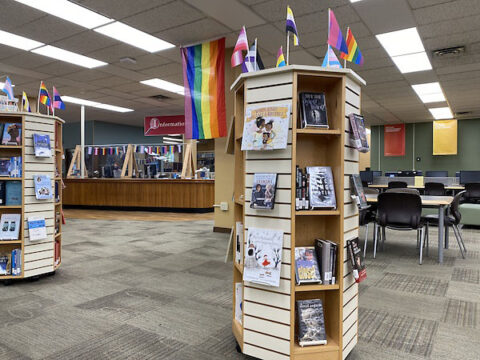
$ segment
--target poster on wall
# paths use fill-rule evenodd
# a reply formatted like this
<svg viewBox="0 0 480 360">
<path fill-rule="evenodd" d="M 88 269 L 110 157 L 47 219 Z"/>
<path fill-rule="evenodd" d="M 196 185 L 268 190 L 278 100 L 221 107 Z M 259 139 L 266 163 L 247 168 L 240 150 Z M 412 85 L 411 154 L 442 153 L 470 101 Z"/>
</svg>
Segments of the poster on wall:
<svg viewBox="0 0 480 360">
<path fill-rule="evenodd" d="M 384 156 L 405 156 L 405 124 L 396 124 L 392 125 L 384 125 Z"/>
<path fill-rule="evenodd" d="M 172 116 L 146 116 L 144 119 L 144 135 L 147 136 L 169 135 L 180 134 L 185 134 L 185 115 L 174 115 Z"/>
<path fill-rule="evenodd" d="M 437 120 L 433 122 L 433 155 L 457 155 L 457 120 Z"/>
</svg>

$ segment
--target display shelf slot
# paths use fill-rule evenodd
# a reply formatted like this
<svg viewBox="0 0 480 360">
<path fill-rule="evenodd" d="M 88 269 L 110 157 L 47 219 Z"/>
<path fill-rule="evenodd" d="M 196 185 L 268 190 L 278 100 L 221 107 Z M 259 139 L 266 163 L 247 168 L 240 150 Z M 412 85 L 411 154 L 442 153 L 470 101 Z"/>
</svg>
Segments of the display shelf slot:
<svg viewBox="0 0 480 360">
<path fill-rule="evenodd" d="M 340 288 L 338 284 L 323 285 L 317 284 L 307 285 L 303 284 L 305 285 L 296 285 L 295 288 L 295 292 L 319 291 L 337 290 Z"/>
<path fill-rule="evenodd" d="M 339 349 L 338 343 L 335 342 L 332 338 L 327 335 L 327 344 L 325 345 L 303 346 L 305 347 L 300 346 L 297 341 L 295 342 L 293 352 L 296 355 L 313 354 L 318 353 L 338 351 Z"/>
</svg>

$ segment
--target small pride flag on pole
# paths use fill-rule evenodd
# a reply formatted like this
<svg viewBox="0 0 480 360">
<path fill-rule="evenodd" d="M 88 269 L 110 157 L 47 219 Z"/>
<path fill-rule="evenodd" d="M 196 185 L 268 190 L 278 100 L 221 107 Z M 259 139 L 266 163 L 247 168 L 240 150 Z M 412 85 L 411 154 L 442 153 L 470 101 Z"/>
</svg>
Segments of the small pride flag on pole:
<svg viewBox="0 0 480 360">
<path fill-rule="evenodd" d="M 328 45 L 328 48 L 323 61 L 322 66 L 322 67 L 341 68 L 342 68 L 341 64 L 330 45 Z"/>
<path fill-rule="evenodd" d="M 282 46 L 281 46 L 278 51 L 277 56 L 276 67 L 281 67 L 286 66 L 285 59 L 283 53 L 283 51 Z"/>
<path fill-rule="evenodd" d="M 23 90 L 22 95 L 22 109 L 26 112 L 31 112 L 31 110 L 28 99 L 27 95 Z"/>
<path fill-rule="evenodd" d="M 9 100 L 13 100 L 14 99 L 13 88 L 10 78 L 7 76 L 2 90 L 5 94 L 6 93 Z"/>
<path fill-rule="evenodd" d="M 358 65 L 363 65 L 364 61 L 364 59 L 356 41 L 352 33 L 350 28 L 348 28 L 347 31 L 347 40 L 346 40 L 348 48 L 348 53 L 342 52 L 341 51 L 340 57 L 345 60 L 348 61 L 352 62 Z"/>
<path fill-rule="evenodd" d="M 242 51 L 248 51 L 249 49 L 247 38 L 247 36 L 245 26 L 243 26 L 241 30 L 231 58 L 231 66 L 232 68 L 237 66 L 243 63 L 244 60 L 243 57 Z"/>
<path fill-rule="evenodd" d="M 339 25 L 333 12 L 330 8 L 329 11 L 329 15 L 328 19 L 329 25 L 328 44 L 341 51 L 341 52 L 348 53 L 348 48 L 341 31 Z"/>
<path fill-rule="evenodd" d="M 289 34 L 291 33 L 293 34 L 294 42 L 294 46 L 298 46 L 299 44 L 298 33 L 295 22 L 293 14 L 293 12 L 289 6 L 287 6 L 286 30 L 287 38 L 287 52 L 286 65 L 290 64 L 289 63 Z"/>
<path fill-rule="evenodd" d="M 51 106 L 51 100 L 47 89 L 42 80 L 40 86 L 39 91 L 38 101 L 37 108 L 38 113 L 39 111 L 39 105 L 40 103 L 44 104 L 47 108 L 48 113 Z"/>
</svg>

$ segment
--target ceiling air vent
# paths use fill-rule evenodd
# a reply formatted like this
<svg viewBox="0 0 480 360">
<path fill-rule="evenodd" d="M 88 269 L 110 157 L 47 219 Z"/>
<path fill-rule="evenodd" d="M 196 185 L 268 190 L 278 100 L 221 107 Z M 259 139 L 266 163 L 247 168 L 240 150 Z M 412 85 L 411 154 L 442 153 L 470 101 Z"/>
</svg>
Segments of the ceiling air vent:
<svg viewBox="0 0 480 360">
<path fill-rule="evenodd" d="M 438 57 L 453 56 L 457 56 L 462 55 L 465 51 L 465 46 L 456 46 L 458 47 L 453 47 L 441 49 L 434 50 L 433 52 L 433 56 Z"/>
<path fill-rule="evenodd" d="M 159 94 L 159 95 L 150 96 L 150 98 L 161 101 L 162 100 L 170 99 L 170 98 L 164 95 Z"/>
<path fill-rule="evenodd" d="M 460 112 L 456 112 L 455 115 L 458 117 L 462 117 L 471 115 L 473 113 L 470 111 L 458 111 Z"/>
</svg>

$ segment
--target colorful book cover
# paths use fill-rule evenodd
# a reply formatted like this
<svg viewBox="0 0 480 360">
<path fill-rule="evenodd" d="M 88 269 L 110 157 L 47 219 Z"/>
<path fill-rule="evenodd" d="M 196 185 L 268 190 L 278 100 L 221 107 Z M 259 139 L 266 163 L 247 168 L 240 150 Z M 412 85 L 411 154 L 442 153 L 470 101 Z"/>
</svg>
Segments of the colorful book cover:
<svg viewBox="0 0 480 360">
<path fill-rule="evenodd" d="M 27 220 L 29 233 L 29 237 L 30 241 L 35 241 L 45 239 L 47 238 L 47 236 L 45 218 L 43 217 L 34 216 L 30 216 Z"/>
<path fill-rule="evenodd" d="M 22 177 L 22 158 L 23 157 L 20 156 L 16 157 L 12 157 L 10 158 L 9 171 L 9 176 L 14 178 L 18 178 Z"/>
<path fill-rule="evenodd" d="M 6 196 L 5 205 L 9 206 L 18 205 L 22 205 L 22 185 L 21 181 L 7 181 L 6 184 Z"/>
<path fill-rule="evenodd" d="M 295 260 L 296 280 L 297 284 L 312 283 L 322 283 L 319 267 L 317 259 L 315 252 L 315 247 L 295 247 Z"/>
<path fill-rule="evenodd" d="M 21 137 L 22 125 L 19 123 L 6 123 L 4 127 L 2 139 L 2 145 L 22 145 L 22 135 Z"/>
<path fill-rule="evenodd" d="M 365 153 L 369 151 L 369 147 L 364 120 L 363 116 L 357 114 L 351 113 L 349 115 L 350 125 L 353 133 L 351 136 L 351 142 L 353 146 L 357 148 L 358 151 Z"/>
<path fill-rule="evenodd" d="M 2 252 L 1 254 L 0 252 L 0 275 L 11 275 L 11 253 Z"/>
<path fill-rule="evenodd" d="M 18 240 L 21 223 L 20 224 L 21 214 L 2 214 L 0 220 L 0 240 Z"/>
<path fill-rule="evenodd" d="M 309 197 L 310 207 L 314 209 L 317 208 L 325 208 L 336 209 L 336 200 L 334 184 L 332 172 L 330 167 L 322 166 L 316 167 L 308 167 L 306 168 L 309 179 L 308 183 L 309 189 Z"/>
<path fill-rule="evenodd" d="M 50 141 L 50 137 L 51 136 L 47 135 L 34 134 L 33 137 L 34 142 L 35 156 L 38 157 L 51 157 L 52 154 L 51 149 Z"/>
<path fill-rule="evenodd" d="M 328 129 L 327 106 L 326 107 L 325 97 L 325 93 L 309 93 L 303 92 L 300 94 L 302 117 L 302 124 L 301 124 L 303 128 L 315 127 L 324 128 Z"/>
<path fill-rule="evenodd" d="M 266 150 L 285 149 L 287 145 L 289 127 L 291 110 L 291 104 L 280 104 L 275 106 L 255 105 L 250 105 L 246 106 L 244 127 L 241 150 Z"/>
<path fill-rule="evenodd" d="M 364 258 L 362 256 L 362 252 L 359 245 L 359 241 L 358 237 L 347 241 L 348 254 L 352 268 L 352 273 L 354 277 L 356 282 L 359 283 L 366 279 L 367 276 L 366 271 L 366 267 L 364 262 Z"/>
<path fill-rule="evenodd" d="M 21 260 L 22 262 L 21 249 L 13 249 L 11 255 L 11 264 L 12 262 L 11 269 L 11 275 L 16 276 L 17 276 L 21 275 L 22 265 Z"/>
<path fill-rule="evenodd" d="M 243 260 L 244 240 L 244 236 L 243 223 L 241 222 L 236 222 L 236 229 L 235 233 L 236 243 L 236 260 L 237 264 L 243 264 Z"/>
<path fill-rule="evenodd" d="M 255 173 L 252 186 L 252 195 L 250 205 L 251 208 L 256 209 L 274 209 L 276 186 L 277 178 L 277 174 L 273 173 Z"/>
<path fill-rule="evenodd" d="M 300 346 L 319 345 L 327 345 L 327 340 L 325 328 L 325 324 L 323 304 L 321 299 L 312 299 L 310 300 L 297 300 L 296 304 L 297 306 L 298 328 L 298 341 Z"/>
<path fill-rule="evenodd" d="M 51 199 L 53 198 L 51 180 L 49 175 L 35 175 L 33 176 L 35 187 L 35 191 L 36 199 L 40 200 Z"/>
<path fill-rule="evenodd" d="M 247 232 L 247 241 L 245 253 L 243 280 L 255 283 L 277 287 L 280 285 L 280 277 L 283 241 L 283 232 L 278 230 L 257 228 L 250 227 Z"/>
<path fill-rule="evenodd" d="M 0 158 L 0 176 L 5 177 L 9 177 L 10 175 L 10 158 Z"/>
</svg>

